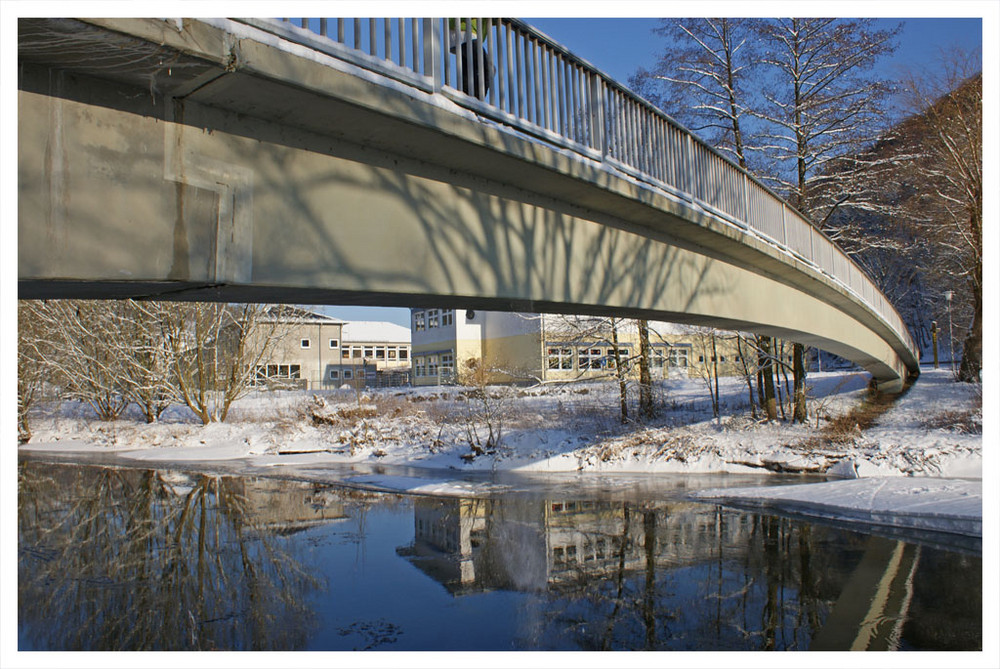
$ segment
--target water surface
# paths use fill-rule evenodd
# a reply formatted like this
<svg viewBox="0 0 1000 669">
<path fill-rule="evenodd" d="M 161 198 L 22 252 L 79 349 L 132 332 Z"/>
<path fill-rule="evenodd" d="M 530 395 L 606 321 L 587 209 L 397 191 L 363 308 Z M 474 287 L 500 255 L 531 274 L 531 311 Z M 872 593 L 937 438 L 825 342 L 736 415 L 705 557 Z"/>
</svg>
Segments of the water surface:
<svg viewBox="0 0 1000 669">
<path fill-rule="evenodd" d="M 519 484 L 479 481 L 467 498 L 389 494 L 321 482 L 162 469 L 150 470 L 48 463 L 29 459 L 19 464 L 19 649 L 523 650 L 644 649 L 656 650 L 981 649 L 981 557 L 976 551 L 949 548 L 947 542 L 877 536 L 837 527 L 688 501 L 679 492 L 715 481 L 683 476 L 654 486 L 649 479 L 594 479 L 582 486 L 565 477 Z"/>
</svg>

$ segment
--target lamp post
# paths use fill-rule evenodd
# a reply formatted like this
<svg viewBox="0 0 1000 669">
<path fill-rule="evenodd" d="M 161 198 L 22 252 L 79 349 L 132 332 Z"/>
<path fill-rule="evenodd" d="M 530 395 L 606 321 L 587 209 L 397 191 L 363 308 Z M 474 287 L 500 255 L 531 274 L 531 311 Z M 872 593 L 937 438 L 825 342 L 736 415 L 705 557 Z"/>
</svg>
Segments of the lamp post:
<svg viewBox="0 0 1000 669">
<path fill-rule="evenodd" d="M 953 298 L 953 291 L 948 290 L 944 294 L 947 304 L 947 308 L 949 319 L 949 343 L 951 366 L 953 374 L 955 373 L 954 357 L 953 336 L 951 303 Z"/>
</svg>

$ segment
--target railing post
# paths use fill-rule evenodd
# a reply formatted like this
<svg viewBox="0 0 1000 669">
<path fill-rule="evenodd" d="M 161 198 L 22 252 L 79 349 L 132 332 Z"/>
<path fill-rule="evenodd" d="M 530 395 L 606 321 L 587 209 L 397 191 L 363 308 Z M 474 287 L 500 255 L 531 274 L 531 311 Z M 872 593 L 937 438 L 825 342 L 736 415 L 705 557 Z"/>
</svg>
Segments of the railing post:
<svg viewBox="0 0 1000 669">
<path fill-rule="evenodd" d="M 424 75 L 430 78 L 433 84 L 433 90 L 436 92 L 440 91 L 442 84 L 442 78 L 440 57 L 441 47 L 441 38 L 438 20 L 426 18 L 423 21 L 423 67 Z"/>
<path fill-rule="evenodd" d="M 782 236 L 782 242 L 786 248 L 790 248 L 788 244 L 787 233 L 786 211 L 786 207 L 784 202 L 780 200 L 781 208 L 781 214 Z"/>
<path fill-rule="evenodd" d="M 600 77 L 587 72 L 590 86 L 590 115 L 592 134 L 592 140 L 593 148 L 600 152 L 602 159 L 607 157 L 607 143 L 605 133 L 603 113 L 604 106 L 603 93 Z"/>
</svg>

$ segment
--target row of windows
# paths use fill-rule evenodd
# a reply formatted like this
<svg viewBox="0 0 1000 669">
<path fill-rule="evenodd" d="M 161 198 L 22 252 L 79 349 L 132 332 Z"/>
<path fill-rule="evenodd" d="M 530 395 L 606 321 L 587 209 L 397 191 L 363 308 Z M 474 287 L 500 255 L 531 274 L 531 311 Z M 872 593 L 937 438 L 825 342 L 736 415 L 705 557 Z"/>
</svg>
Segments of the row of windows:
<svg viewBox="0 0 1000 669">
<path fill-rule="evenodd" d="M 271 365 L 259 365 L 255 368 L 253 381 L 254 385 L 262 386 L 269 380 L 283 380 L 300 379 L 301 371 L 301 366 L 296 364 L 286 365 L 273 364 Z"/>
<path fill-rule="evenodd" d="M 549 370 L 570 370 L 577 369 L 583 371 L 590 370 L 613 369 L 615 364 L 614 348 L 587 347 L 583 348 L 563 347 L 547 347 L 547 365 Z M 655 347 L 650 362 L 653 367 L 660 368 L 665 366 L 674 367 L 689 367 L 689 349 L 685 347 L 673 347 L 669 348 Z M 619 353 L 622 358 L 630 358 L 631 352 L 629 348 L 619 346 Z"/>
<path fill-rule="evenodd" d="M 454 323 L 454 310 L 446 310 L 431 309 L 424 311 L 415 311 L 413 314 L 413 327 L 414 331 L 422 331 L 429 329 L 440 327 L 449 326 Z"/>
<path fill-rule="evenodd" d="M 578 546 L 574 544 L 566 544 L 552 547 L 552 557 L 556 566 L 576 562 L 588 562 L 596 560 L 602 560 L 620 554 L 622 550 L 622 541 L 620 537 L 599 538 L 595 540 L 586 539 L 580 549 L 582 555 L 578 555 Z M 634 541 L 630 538 L 626 538 L 624 545 L 625 552 L 629 554 L 634 548 Z"/>
<path fill-rule="evenodd" d="M 366 358 L 378 360 L 409 360 L 409 347 L 403 346 L 363 345 L 345 345 L 341 348 L 339 339 L 330 338 L 328 342 L 329 349 L 334 350 L 340 347 L 342 359 L 361 358 Z M 310 349 L 312 344 L 310 338 L 302 338 L 299 345 L 303 349 Z"/>
<path fill-rule="evenodd" d="M 414 357 L 414 377 L 436 377 L 440 374 L 450 374 L 454 372 L 454 355 L 451 351 L 446 353 L 426 355 L 419 355 Z"/>
<path fill-rule="evenodd" d="M 409 348 L 404 346 L 345 346 L 341 347 L 341 358 L 346 360 L 349 359 L 359 359 L 364 358 L 368 359 L 393 361 L 398 360 L 409 360 Z"/>
</svg>

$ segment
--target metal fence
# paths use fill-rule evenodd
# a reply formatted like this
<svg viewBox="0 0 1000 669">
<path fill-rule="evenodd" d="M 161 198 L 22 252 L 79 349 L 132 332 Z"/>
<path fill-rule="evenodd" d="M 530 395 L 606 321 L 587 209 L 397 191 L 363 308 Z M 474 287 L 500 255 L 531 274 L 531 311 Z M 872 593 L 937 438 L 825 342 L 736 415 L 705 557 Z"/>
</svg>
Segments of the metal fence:
<svg viewBox="0 0 1000 669">
<path fill-rule="evenodd" d="M 828 275 L 876 312 L 916 355 L 917 347 L 902 319 L 868 275 L 829 238 L 771 190 L 646 101 L 521 20 L 504 18 L 417 19 L 413 18 L 306 18 L 273 20 L 243 19 L 246 23 L 425 90 L 441 93 L 464 107 L 552 143 L 609 164 L 635 178 L 674 194 L 757 236 Z"/>
</svg>

